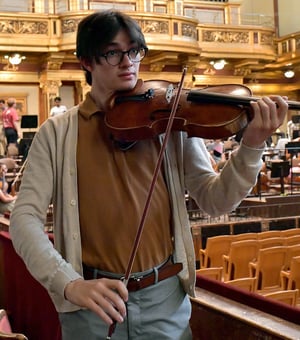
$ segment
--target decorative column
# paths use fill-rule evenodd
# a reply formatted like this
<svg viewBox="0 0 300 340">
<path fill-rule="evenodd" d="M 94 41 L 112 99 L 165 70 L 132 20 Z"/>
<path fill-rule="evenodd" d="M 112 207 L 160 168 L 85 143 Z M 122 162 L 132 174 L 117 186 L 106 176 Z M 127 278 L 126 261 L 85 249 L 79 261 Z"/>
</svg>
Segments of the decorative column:
<svg viewBox="0 0 300 340">
<path fill-rule="evenodd" d="M 49 116 L 50 109 L 52 105 L 53 101 L 56 96 L 59 96 L 59 88 L 62 84 L 61 81 L 44 79 L 40 79 L 40 88 L 42 89 L 42 93 L 41 106 L 42 110 L 40 113 L 40 123 L 44 122 Z"/>
</svg>

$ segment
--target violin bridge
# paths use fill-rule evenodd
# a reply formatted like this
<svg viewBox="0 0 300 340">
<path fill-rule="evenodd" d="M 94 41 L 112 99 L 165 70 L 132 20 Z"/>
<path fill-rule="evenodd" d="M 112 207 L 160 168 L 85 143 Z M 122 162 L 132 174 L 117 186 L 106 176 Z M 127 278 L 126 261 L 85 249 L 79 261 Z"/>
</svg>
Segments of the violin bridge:
<svg viewBox="0 0 300 340">
<path fill-rule="evenodd" d="M 174 86 L 172 84 L 168 84 L 170 85 L 168 86 L 166 91 L 166 95 L 165 97 L 168 103 L 170 103 L 173 96 L 174 90 Z"/>
</svg>

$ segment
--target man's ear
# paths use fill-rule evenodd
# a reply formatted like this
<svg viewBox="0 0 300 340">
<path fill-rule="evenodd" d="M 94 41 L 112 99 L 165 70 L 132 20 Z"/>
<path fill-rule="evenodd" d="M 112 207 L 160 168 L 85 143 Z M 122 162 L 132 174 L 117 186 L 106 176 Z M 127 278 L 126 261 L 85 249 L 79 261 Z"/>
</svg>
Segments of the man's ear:
<svg viewBox="0 0 300 340">
<path fill-rule="evenodd" d="M 92 71 L 92 63 L 91 59 L 87 58 L 82 58 L 81 57 L 80 62 L 82 69 L 86 70 L 90 72 Z"/>
</svg>

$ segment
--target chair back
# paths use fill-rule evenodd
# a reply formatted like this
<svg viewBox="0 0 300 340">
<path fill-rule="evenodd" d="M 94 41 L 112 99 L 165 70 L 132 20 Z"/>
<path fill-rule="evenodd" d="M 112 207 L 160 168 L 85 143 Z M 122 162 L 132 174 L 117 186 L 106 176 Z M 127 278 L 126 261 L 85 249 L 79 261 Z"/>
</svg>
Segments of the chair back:
<svg viewBox="0 0 300 340">
<path fill-rule="evenodd" d="M 271 238 L 259 239 L 258 240 L 259 248 L 261 249 L 273 247 L 280 246 L 284 246 L 285 244 L 285 238 L 281 237 L 269 237 Z"/>
<path fill-rule="evenodd" d="M 281 236 L 286 237 L 297 235 L 300 235 L 300 228 L 289 228 L 291 229 L 281 230 Z"/>
<path fill-rule="evenodd" d="M 218 281 L 221 281 L 222 277 L 222 267 L 211 267 L 209 268 L 201 268 L 196 270 L 196 275 L 201 275 L 209 278 L 214 279 Z"/>
<path fill-rule="evenodd" d="M 290 273 L 288 281 L 287 289 L 291 290 L 294 289 L 300 289 L 300 256 L 298 256 L 292 258 L 290 269 Z"/>
<path fill-rule="evenodd" d="M 283 246 L 270 247 L 272 248 L 259 249 L 258 253 L 258 257 L 255 270 L 256 284 L 255 291 L 260 290 L 265 290 L 279 288 L 281 287 L 280 273 L 285 264 L 286 255 L 287 247 Z"/>
<path fill-rule="evenodd" d="M 230 250 L 228 256 L 228 263 L 226 267 L 228 269 L 224 273 L 224 281 L 232 280 L 249 276 L 249 262 L 256 261 L 258 253 L 259 246 L 258 241 L 253 239 L 244 240 L 233 242 L 231 243 Z"/>
<path fill-rule="evenodd" d="M 222 256 L 229 253 L 230 246 L 232 238 L 231 235 L 218 235 L 220 236 L 209 237 L 207 240 L 206 247 L 204 251 L 200 248 L 200 259 L 201 257 L 201 252 L 204 256 L 202 257 L 201 264 L 201 268 L 218 267 L 222 267 L 223 261 L 222 263 L 223 259 Z"/>
<path fill-rule="evenodd" d="M 265 231 L 258 233 L 257 234 L 257 238 L 260 239 L 271 238 L 276 237 L 280 237 L 281 235 L 281 231 L 279 230 L 267 230 L 269 231 Z"/>
<path fill-rule="evenodd" d="M 268 293 L 263 295 L 267 298 L 275 299 L 277 301 L 288 304 L 289 305 L 295 307 L 297 303 L 298 293 L 299 295 L 299 290 L 297 289 L 293 290 L 282 290 Z"/>
<path fill-rule="evenodd" d="M 257 234 L 259 233 L 251 232 L 246 232 L 248 233 L 244 233 L 233 235 L 232 236 L 232 242 L 240 241 L 242 240 L 257 239 Z"/>
<path fill-rule="evenodd" d="M 287 246 L 296 245 L 300 245 L 300 233 L 299 235 L 295 235 L 289 236 L 284 238 L 285 244 Z"/>
<path fill-rule="evenodd" d="M 290 270 L 291 262 L 293 257 L 295 257 L 300 256 L 300 244 L 296 244 L 296 245 L 287 246 L 286 257 L 285 265 L 283 269 L 287 271 Z"/>
<path fill-rule="evenodd" d="M 232 280 L 226 282 L 226 284 L 232 285 L 241 289 L 245 290 L 249 292 L 254 292 L 256 278 L 252 277 L 243 277 L 245 278 L 240 278 Z"/>
</svg>

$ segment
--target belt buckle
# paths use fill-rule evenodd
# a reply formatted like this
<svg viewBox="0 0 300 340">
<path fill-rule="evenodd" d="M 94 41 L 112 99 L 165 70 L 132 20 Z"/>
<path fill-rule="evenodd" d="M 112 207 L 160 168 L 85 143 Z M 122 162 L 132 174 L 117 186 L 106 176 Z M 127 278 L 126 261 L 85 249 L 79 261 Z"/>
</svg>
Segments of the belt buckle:
<svg viewBox="0 0 300 340">
<path fill-rule="evenodd" d="M 138 282 L 145 276 L 133 276 L 135 275 L 129 277 L 128 281 L 132 281 L 130 280 Z M 119 279 L 123 282 L 127 281 L 125 280 L 125 276 L 123 276 Z"/>
<path fill-rule="evenodd" d="M 132 280 L 138 282 L 144 277 L 142 276 L 136 276 L 134 275 L 129 278 Z"/>
</svg>

